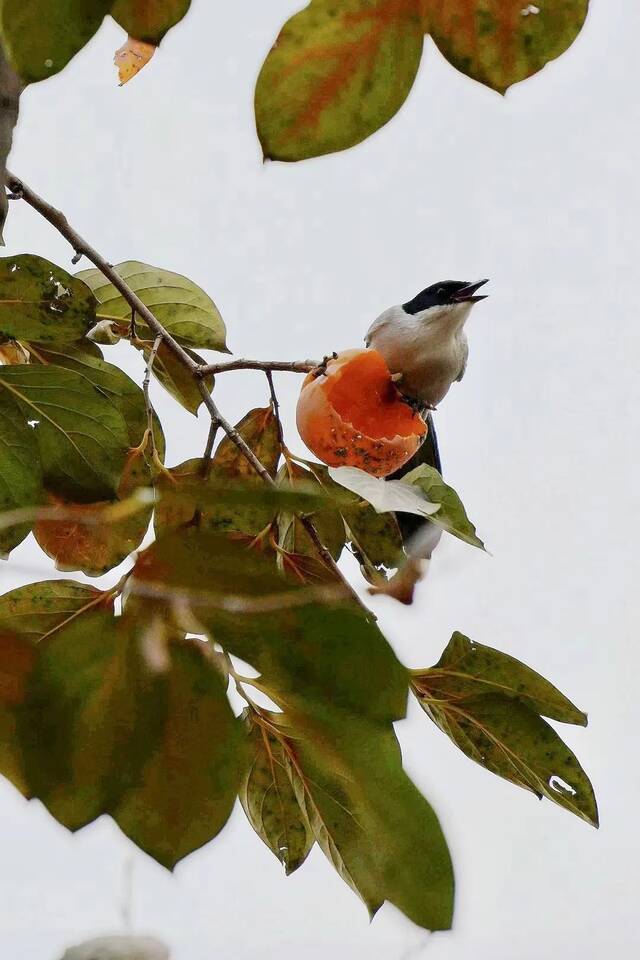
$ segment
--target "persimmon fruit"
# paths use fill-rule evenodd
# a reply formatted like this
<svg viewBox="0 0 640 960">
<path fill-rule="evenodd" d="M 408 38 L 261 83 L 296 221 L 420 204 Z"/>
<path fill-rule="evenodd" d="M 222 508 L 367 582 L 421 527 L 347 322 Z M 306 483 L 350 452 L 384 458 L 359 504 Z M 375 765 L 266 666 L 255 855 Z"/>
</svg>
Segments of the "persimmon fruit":
<svg viewBox="0 0 640 960">
<path fill-rule="evenodd" d="M 310 372 L 304 381 L 298 401 L 296 415 L 298 431 L 308 448 L 325 463 L 331 466 L 355 466 L 377 477 L 384 477 L 394 472 L 411 458 L 423 441 L 427 431 L 427 424 L 403 399 L 381 354 L 373 349 L 355 349 L 342 352 L 335 359 L 329 360 L 323 373 Z"/>
</svg>

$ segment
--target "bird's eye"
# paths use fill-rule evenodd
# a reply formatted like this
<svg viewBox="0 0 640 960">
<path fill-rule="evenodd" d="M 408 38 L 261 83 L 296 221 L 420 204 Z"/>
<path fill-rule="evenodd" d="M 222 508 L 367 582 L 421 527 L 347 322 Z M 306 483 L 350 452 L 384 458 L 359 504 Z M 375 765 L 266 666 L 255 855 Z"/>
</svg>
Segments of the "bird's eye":
<svg viewBox="0 0 640 960">
<path fill-rule="evenodd" d="M 445 293 L 446 292 L 444 287 L 439 287 L 437 291 L 438 295 L 444 295 Z"/>
</svg>

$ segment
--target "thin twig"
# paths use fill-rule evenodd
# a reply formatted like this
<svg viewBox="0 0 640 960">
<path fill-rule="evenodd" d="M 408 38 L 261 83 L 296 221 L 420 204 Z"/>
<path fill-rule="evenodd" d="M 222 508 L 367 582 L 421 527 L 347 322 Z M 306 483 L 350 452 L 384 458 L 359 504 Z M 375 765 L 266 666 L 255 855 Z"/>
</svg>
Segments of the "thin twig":
<svg viewBox="0 0 640 960">
<path fill-rule="evenodd" d="M 269 386 L 272 408 L 275 419 L 279 445 L 280 445 L 281 450 L 284 450 L 284 437 L 281 419 L 280 416 L 280 408 L 274 384 L 272 371 L 270 369 L 265 371 L 267 381 Z"/>
<path fill-rule="evenodd" d="M 205 404 L 213 421 L 217 421 L 222 429 L 243 454 L 245 458 L 268 485 L 276 487 L 275 481 L 233 425 L 226 420 L 221 413 L 203 381 L 199 381 L 199 388 Z"/>
<path fill-rule="evenodd" d="M 220 427 L 220 422 L 212 416 L 205 449 L 200 470 L 200 475 L 204 480 L 208 479 L 210 473 L 212 461 L 212 454 L 217 434 Z"/>
<path fill-rule="evenodd" d="M 266 361 L 243 359 L 235 359 L 237 360 L 201 365 L 197 369 L 197 375 L 203 377 L 208 375 L 244 369 L 264 371 L 275 371 L 301 373 L 308 373 L 318 368 L 320 364 L 316 361 L 309 360 L 295 361 Z"/>
</svg>

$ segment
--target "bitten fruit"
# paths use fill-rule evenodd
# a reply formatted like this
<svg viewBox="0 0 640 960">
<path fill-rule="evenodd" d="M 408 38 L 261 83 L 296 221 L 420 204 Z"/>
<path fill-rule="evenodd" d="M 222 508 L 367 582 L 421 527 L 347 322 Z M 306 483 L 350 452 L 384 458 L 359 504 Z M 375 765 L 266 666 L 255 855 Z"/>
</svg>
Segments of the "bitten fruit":
<svg viewBox="0 0 640 960">
<path fill-rule="evenodd" d="M 402 399 L 384 359 L 379 352 L 369 349 L 356 349 L 343 352 L 328 362 L 324 374 L 310 373 L 304 381 L 297 406 L 297 426 L 301 437 L 309 449 L 328 466 L 355 466 L 377 477 L 384 477 L 394 472 L 411 458 L 423 441 L 428 429 L 424 420 Z"/>
</svg>

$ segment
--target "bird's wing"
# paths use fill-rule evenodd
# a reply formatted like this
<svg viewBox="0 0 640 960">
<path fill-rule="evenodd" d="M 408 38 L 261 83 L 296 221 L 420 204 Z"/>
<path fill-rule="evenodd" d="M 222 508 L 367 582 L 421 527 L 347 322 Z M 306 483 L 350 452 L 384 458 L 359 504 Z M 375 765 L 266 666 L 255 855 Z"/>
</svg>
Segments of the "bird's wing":
<svg viewBox="0 0 640 960">
<path fill-rule="evenodd" d="M 382 313 L 370 326 L 365 336 L 365 345 L 369 347 L 374 336 L 384 327 L 390 323 L 393 319 L 395 308 L 392 307 Z"/>
</svg>

